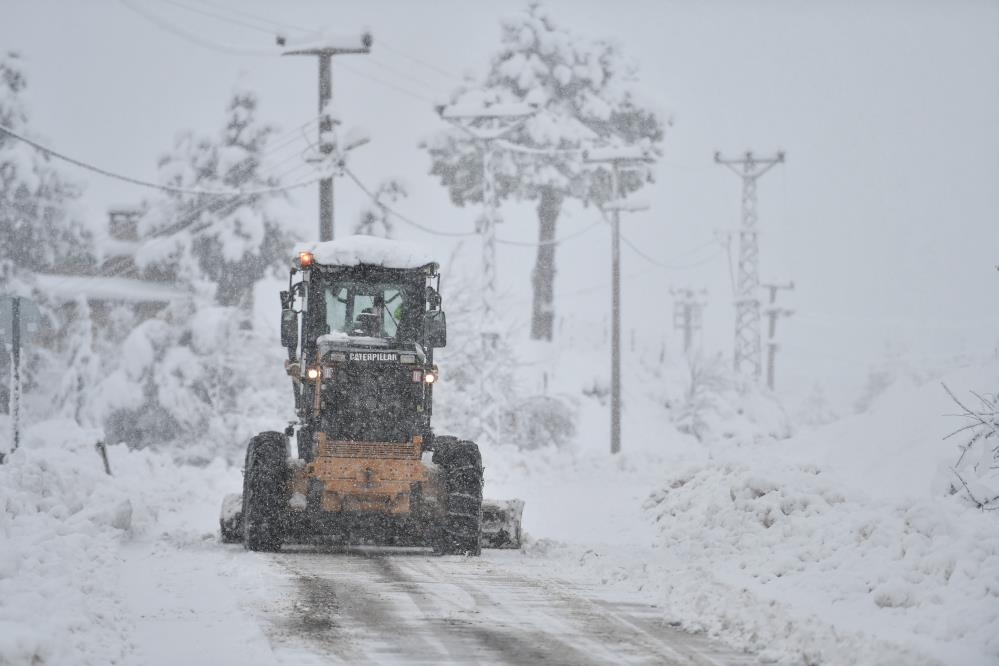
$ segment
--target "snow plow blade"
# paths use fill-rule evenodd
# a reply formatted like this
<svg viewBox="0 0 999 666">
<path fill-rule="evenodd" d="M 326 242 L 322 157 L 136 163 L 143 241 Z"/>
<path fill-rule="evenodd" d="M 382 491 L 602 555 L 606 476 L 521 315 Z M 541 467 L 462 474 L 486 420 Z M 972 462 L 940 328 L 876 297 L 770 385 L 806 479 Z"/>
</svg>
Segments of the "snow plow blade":
<svg viewBox="0 0 999 666">
<path fill-rule="evenodd" d="M 242 518 L 242 495 L 237 493 L 235 494 L 228 494 L 224 497 L 220 514 L 220 532 L 223 543 L 237 543 L 241 541 L 243 537 Z"/>
<path fill-rule="evenodd" d="M 523 500 L 482 500 L 482 517 L 480 543 L 482 548 L 503 549 L 517 549 L 521 547 L 521 525 L 524 506 Z"/>
</svg>

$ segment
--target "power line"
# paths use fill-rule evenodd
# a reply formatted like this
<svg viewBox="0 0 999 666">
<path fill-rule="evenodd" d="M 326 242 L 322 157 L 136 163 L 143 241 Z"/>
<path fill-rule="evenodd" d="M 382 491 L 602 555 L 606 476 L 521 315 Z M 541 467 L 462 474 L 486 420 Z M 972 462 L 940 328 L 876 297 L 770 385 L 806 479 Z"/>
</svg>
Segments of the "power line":
<svg viewBox="0 0 999 666">
<path fill-rule="evenodd" d="M 643 251 L 623 234 L 620 237 L 622 242 L 639 256 L 648 262 L 660 268 L 671 270 L 681 270 L 693 268 L 701 266 L 711 262 L 723 252 L 725 248 L 719 248 L 719 250 L 709 256 L 695 262 L 684 264 L 667 264 L 649 255 Z M 708 246 L 708 243 L 688 252 L 684 254 L 689 254 Z"/>
<path fill-rule="evenodd" d="M 170 236 L 189 227 L 198 221 L 202 212 L 218 213 L 229 207 L 240 203 L 253 195 L 247 194 L 239 194 L 227 200 L 212 199 L 186 213 L 186 218 L 172 225 L 151 231 L 141 240 L 146 248 L 155 243 L 169 240 Z M 97 277 L 117 277 L 137 267 L 125 265 L 116 269 L 101 272 Z M 211 220 L 201 224 L 190 231 L 193 236 L 209 229 L 218 220 Z M 279 181 L 308 164 L 303 162 L 273 177 Z M 285 159 L 264 169 L 260 176 L 270 177 L 277 167 L 288 162 L 289 158 Z M 61 285 L 74 278 L 81 276 L 67 275 L 50 286 L 55 287 Z"/>
<path fill-rule="evenodd" d="M 369 80 L 418 100 L 432 105 L 436 104 L 435 100 L 394 83 L 370 74 L 356 68 L 352 66 L 340 63 L 342 68 L 362 78 Z"/>
<path fill-rule="evenodd" d="M 366 61 L 382 69 L 408 81 L 419 83 L 431 89 L 435 88 L 438 86 L 423 79 L 419 78 L 395 68 L 373 57 L 368 57 Z"/>
<path fill-rule="evenodd" d="M 248 194 L 233 195 L 229 200 L 210 200 L 199 205 L 186 213 L 186 218 L 169 226 L 156 231 L 149 235 L 153 237 L 166 236 L 183 230 L 196 222 L 202 212 L 218 213 L 229 207 L 233 206 L 254 195 Z M 301 163 L 275 177 L 279 181 L 307 164 Z M 292 155 L 266 170 L 271 172 L 275 171 L 277 167 L 288 162 L 295 155 Z M 196 228 L 195 233 L 206 228 L 211 224 Z"/>
<path fill-rule="evenodd" d="M 366 195 L 379 207 L 403 222 L 430 234 L 441 236 L 460 237 L 477 235 L 475 232 L 454 232 L 438 230 L 424 225 L 402 214 L 378 199 L 370 189 L 363 184 L 363 183 L 350 168 L 344 168 L 344 172 L 357 186 Z"/>
<path fill-rule="evenodd" d="M 505 240 L 497 238 L 496 241 L 499 244 L 523 247 L 538 247 L 552 245 L 559 245 L 567 241 L 578 237 L 603 224 L 603 221 L 598 221 L 586 227 L 561 238 L 546 241 L 534 242 Z"/>
<path fill-rule="evenodd" d="M 233 7 L 228 6 L 223 3 L 217 2 L 213 2 L 210 0 L 202 0 L 202 4 L 211 6 L 256 20 L 260 22 L 274 27 L 294 30 L 302 32 L 314 32 L 315 28 L 306 28 L 273 20 L 258 14 L 257 14 Z"/>
<path fill-rule="evenodd" d="M 223 43 L 202 37 L 198 35 L 167 21 L 130 0 L 119 0 L 123 5 L 160 28 L 199 46 L 212 50 L 232 55 L 263 57 L 273 57 L 281 54 L 277 50 L 255 49 Z"/>
<path fill-rule="evenodd" d="M 0 131 L 33 147 L 38 151 L 92 172 L 111 178 L 139 186 L 179 194 L 233 196 L 244 196 L 268 194 L 281 192 L 313 184 L 320 179 L 315 178 L 290 185 L 249 190 L 204 190 L 183 188 L 160 184 L 135 178 L 107 170 L 89 163 L 63 154 L 30 139 L 1 124 Z"/>
<path fill-rule="evenodd" d="M 233 55 L 272 57 L 281 55 L 280 51 L 248 48 L 222 43 L 215 40 L 202 37 L 163 19 L 137 6 L 130 0 L 119 0 L 126 6 L 161 28 L 196 44 L 216 51 Z M 431 105 L 436 104 L 435 100 L 407 88 L 364 72 L 348 65 L 340 64 L 343 68 L 361 77 Z M 159 0 L 168 3 L 187 8 L 200 13 L 207 13 L 184 5 L 174 0 Z M 387 65 L 379 62 L 379 66 L 400 76 L 405 76 Z M 271 31 L 240 23 L 272 35 Z M 419 82 L 429 86 L 425 81 L 414 79 Z M 226 20 L 215 14 L 214 17 Z"/>
<path fill-rule="evenodd" d="M 408 224 L 428 233 L 443 236 L 470 236 L 477 235 L 477 232 L 452 232 L 437 230 L 422 224 L 400 213 L 378 199 L 370 189 L 362 183 L 350 169 L 344 169 L 347 176 L 377 205 L 395 217 Z M 557 245 L 580 236 L 603 224 L 599 221 L 561 238 L 548 241 L 535 242 L 507 240 L 497 238 L 496 243 L 501 244 L 522 247 L 536 247 L 544 245 Z"/>
<path fill-rule="evenodd" d="M 391 52 L 437 73 L 443 76 L 460 82 L 464 82 L 464 78 L 460 76 L 414 56 L 409 55 L 402 51 L 386 43 L 383 39 L 379 39 L 379 46 Z"/>
<path fill-rule="evenodd" d="M 208 17 L 218 20 L 248 28 L 271 35 L 275 32 L 268 28 L 263 28 L 257 25 L 253 24 L 217 13 L 210 10 L 204 9 L 181 2 L 177 0 L 159 0 L 159 2 L 167 4 Z"/>
</svg>

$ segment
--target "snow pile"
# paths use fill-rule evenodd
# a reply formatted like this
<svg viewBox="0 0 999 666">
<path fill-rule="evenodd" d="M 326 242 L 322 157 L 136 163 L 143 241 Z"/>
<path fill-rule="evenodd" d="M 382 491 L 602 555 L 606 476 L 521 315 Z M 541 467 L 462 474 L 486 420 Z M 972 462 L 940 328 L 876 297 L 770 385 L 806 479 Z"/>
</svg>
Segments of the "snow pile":
<svg viewBox="0 0 999 666">
<path fill-rule="evenodd" d="M 890 504 L 873 501 L 859 493 L 846 493 L 817 468 L 781 465 L 772 459 L 768 464 L 730 464 L 694 467 L 672 475 L 647 504 L 658 523 L 661 546 L 681 562 L 681 580 L 694 581 L 706 570 L 717 580 L 765 600 L 758 605 L 786 605 L 807 625 L 811 616 L 840 628 L 911 646 L 948 662 L 985 663 L 999 658 L 999 530 L 993 516 L 971 512 L 954 500 Z M 682 605 L 688 628 L 720 630 L 727 623 L 726 635 L 755 650 L 799 640 L 800 625 L 792 632 L 775 626 L 761 630 L 755 608 L 734 606 L 723 614 L 721 622 L 689 614 L 690 606 Z M 711 598 L 713 591 L 678 582 L 665 601 L 675 607 L 678 599 Z M 818 644 L 820 655 L 834 646 Z"/>
<path fill-rule="evenodd" d="M 295 257 L 301 252 L 311 252 L 318 264 L 334 266 L 354 266 L 362 264 L 399 269 L 411 269 L 420 268 L 436 261 L 429 249 L 417 243 L 397 241 L 371 236 L 354 235 L 331 241 L 296 244 L 294 249 Z"/>
<path fill-rule="evenodd" d="M 805 649 L 809 644 L 778 623 L 761 627 L 757 609 L 735 602 L 737 597 L 756 597 L 796 618 L 794 631 L 801 634 L 803 626 L 822 625 L 912 647 L 919 652 L 952 663 L 995 663 L 999 658 L 999 522 L 993 513 L 976 511 L 948 492 L 946 469 L 956 458 L 956 446 L 941 439 L 962 424 L 944 415 L 955 410 L 939 384 L 888 389 L 867 413 L 770 446 L 722 447 L 712 452 L 713 461 L 671 472 L 645 505 L 658 525 L 659 545 L 677 560 L 664 602 L 691 628 L 710 629 L 752 649 Z M 999 369 L 993 364 L 965 369 L 948 375 L 947 385 L 986 390 Z M 816 640 L 810 648 L 827 661 L 852 661 L 844 645 Z M 692 585 L 707 573 L 724 587 Z"/>
<path fill-rule="evenodd" d="M 718 392 L 709 377 L 685 377 L 685 383 L 708 388 L 684 399 L 668 381 L 669 371 L 655 377 L 653 364 L 644 364 L 645 399 L 628 401 L 622 453 L 608 459 L 606 411 L 600 391 L 588 391 L 581 399 L 579 436 L 571 447 L 521 451 L 511 446 L 483 446 L 487 497 L 526 499 L 524 566 L 550 576 L 638 595 L 660 608 L 665 621 L 721 638 L 767 662 L 840 664 L 931 663 L 989 664 L 999 662 L 999 524 L 995 513 L 975 511 L 958 495 L 949 494 L 948 469 L 958 459 L 958 442 L 941 438 L 964 423 L 945 415 L 958 411 L 938 383 L 888 387 L 864 414 L 782 440 L 769 432 L 786 421 L 765 394 L 729 409 L 730 386 Z M 981 364 L 946 374 L 945 383 L 956 391 L 988 391 L 999 374 L 999 364 Z M 691 405 L 702 413 L 676 418 L 681 404 Z M 689 426 L 699 421 L 704 424 L 699 441 Z M 670 403 L 669 416 L 663 414 L 663 399 Z M 634 379 L 640 365 L 625 375 Z"/>
<path fill-rule="evenodd" d="M 0 608 L 0 664 L 103 664 L 128 662 L 133 617 L 125 610 L 120 582 L 121 547 L 134 538 L 168 529 L 182 536 L 197 525 L 190 538 L 204 538 L 205 525 L 212 525 L 215 513 L 192 520 L 191 507 L 201 510 L 209 495 L 216 504 L 223 488 L 238 487 L 239 472 L 217 463 L 202 469 L 174 466 L 168 454 L 129 450 L 124 446 L 107 447 L 113 476 L 107 476 L 94 445 L 100 434 L 79 429 L 72 421 L 47 421 L 28 430 L 21 447 L 0 466 Z"/>
</svg>

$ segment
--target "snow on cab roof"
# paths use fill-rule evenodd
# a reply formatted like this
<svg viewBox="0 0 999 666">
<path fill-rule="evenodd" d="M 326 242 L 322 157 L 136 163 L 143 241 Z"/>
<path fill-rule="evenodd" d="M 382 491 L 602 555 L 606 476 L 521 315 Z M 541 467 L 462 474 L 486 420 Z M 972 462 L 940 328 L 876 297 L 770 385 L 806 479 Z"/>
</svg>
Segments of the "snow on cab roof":
<svg viewBox="0 0 999 666">
<path fill-rule="evenodd" d="M 353 235 L 330 241 L 297 244 L 294 249 L 295 257 L 301 252 L 311 252 L 316 263 L 324 265 L 339 266 L 373 265 L 387 268 L 406 269 L 420 268 L 432 263 L 437 263 L 429 249 L 418 243 L 406 242 L 361 235 Z"/>
</svg>

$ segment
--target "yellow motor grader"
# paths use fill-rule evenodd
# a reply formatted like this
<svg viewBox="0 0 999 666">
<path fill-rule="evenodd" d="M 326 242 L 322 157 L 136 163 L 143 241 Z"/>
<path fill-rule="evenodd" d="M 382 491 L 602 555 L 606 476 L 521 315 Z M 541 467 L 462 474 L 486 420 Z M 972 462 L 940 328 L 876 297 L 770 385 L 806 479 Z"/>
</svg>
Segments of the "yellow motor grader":
<svg viewBox="0 0 999 666">
<path fill-rule="evenodd" d="M 520 547 L 522 501 L 482 502 L 483 466 L 477 444 L 452 436 L 436 435 L 431 427 L 434 386 L 439 376 L 433 351 L 446 345 L 446 317 L 441 305 L 439 266 L 432 258 L 412 246 L 378 238 L 359 236 L 296 247 L 287 291 L 281 291 L 281 342 L 289 353 L 285 365 L 292 382 L 297 420 L 282 432 L 264 432 L 253 437 L 247 446 L 242 494 L 224 498 L 220 523 L 224 542 L 243 542 L 248 550 L 276 551 L 285 543 L 331 543 L 432 547 L 436 553 L 479 555 L 481 547 L 514 548 Z"/>
</svg>

